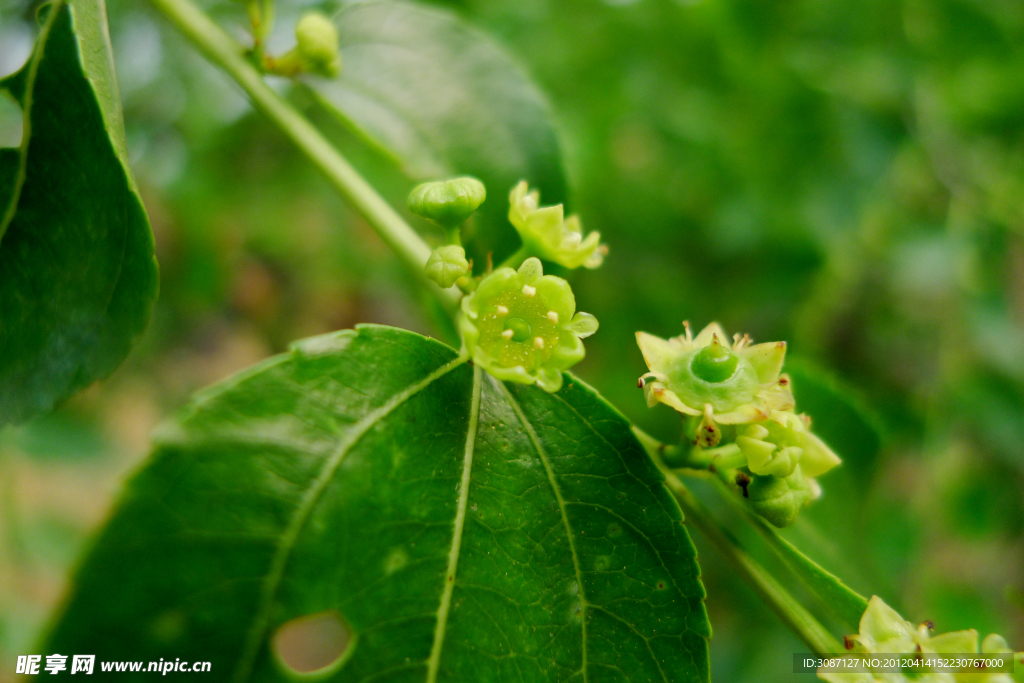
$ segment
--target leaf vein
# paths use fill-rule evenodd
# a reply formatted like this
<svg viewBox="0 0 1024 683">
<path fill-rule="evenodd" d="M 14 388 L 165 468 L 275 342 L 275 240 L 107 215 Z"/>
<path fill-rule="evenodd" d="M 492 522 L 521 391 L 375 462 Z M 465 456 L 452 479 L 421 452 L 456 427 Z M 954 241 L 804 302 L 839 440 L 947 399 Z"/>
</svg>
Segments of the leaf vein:
<svg viewBox="0 0 1024 683">
<path fill-rule="evenodd" d="M 448 617 L 460 553 L 462 537 L 466 516 L 476 437 L 478 426 L 480 402 L 482 387 L 482 369 L 477 365 L 474 369 L 470 417 L 467 431 L 464 460 L 452 540 L 440 603 L 437 614 L 437 622 L 432 646 L 428 662 L 426 682 L 435 683 L 442 653 Z"/>
<path fill-rule="evenodd" d="M 581 608 L 581 629 L 582 651 L 581 671 L 584 683 L 588 680 L 587 671 L 587 631 L 586 627 L 588 603 L 585 594 L 580 562 L 570 522 L 567 515 L 565 502 L 547 456 L 541 445 L 537 434 L 519 403 L 504 384 L 496 381 L 526 431 L 529 438 L 543 465 L 557 501 L 566 532 L 575 571 Z"/>
<path fill-rule="evenodd" d="M 248 679 L 269 621 L 274 599 L 292 549 L 308 517 L 339 466 L 351 449 L 372 428 L 396 409 L 435 381 L 466 362 L 464 358 L 458 357 L 433 371 L 423 379 L 391 397 L 388 401 L 366 415 L 349 430 L 324 464 L 317 477 L 305 492 L 278 544 L 261 592 L 259 608 L 248 632 L 233 678 L 238 683 Z"/>
</svg>

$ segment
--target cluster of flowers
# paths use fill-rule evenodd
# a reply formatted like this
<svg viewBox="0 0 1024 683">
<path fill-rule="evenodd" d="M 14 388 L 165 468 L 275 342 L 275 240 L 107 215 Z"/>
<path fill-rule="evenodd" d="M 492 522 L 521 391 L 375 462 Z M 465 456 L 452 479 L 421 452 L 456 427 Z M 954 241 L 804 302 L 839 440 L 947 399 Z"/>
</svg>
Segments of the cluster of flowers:
<svg viewBox="0 0 1024 683">
<path fill-rule="evenodd" d="M 435 249 L 425 265 L 426 276 L 443 289 L 457 284 L 469 293 L 462 299 L 459 326 L 465 349 L 474 362 L 499 379 L 537 385 L 547 391 L 557 391 L 563 384 L 562 372 L 584 359 L 585 352 L 582 340 L 598 330 L 596 317 L 576 310 L 575 298 L 567 280 L 543 273 L 541 258 L 568 268 L 599 266 L 606 251 L 597 232 L 583 238 L 578 217 L 565 217 L 563 205 L 540 207 L 538 191 L 529 191 L 526 181 L 518 184 L 510 194 L 509 220 L 522 237 L 524 259 L 517 269 L 508 264 L 486 274 L 478 281 L 470 279 L 471 267 L 457 238 L 457 229 L 487 197 L 483 185 L 471 177 L 422 184 L 411 192 L 408 203 L 410 210 L 442 227 L 448 233 L 450 244 Z"/>
<path fill-rule="evenodd" d="M 474 279 L 459 238 L 460 227 L 487 197 L 483 184 L 469 177 L 422 184 L 409 194 L 409 209 L 444 229 L 449 243 L 434 250 L 425 265 L 425 275 L 442 288 L 457 286 L 464 292 L 459 323 L 465 353 L 491 374 L 503 380 L 535 384 L 548 391 L 557 391 L 563 384 L 563 372 L 585 356 L 582 339 L 597 331 L 598 321 L 590 314 L 577 312 L 574 294 L 565 279 L 544 274 L 540 258 L 567 268 L 598 268 L 607 252 L 597 232 L 584 236 L 577 216 L 565 216 L 563 205 L 541 206 L 539 194 L 522 181 L 510 192 L 508 217 L 524 245 L 512 262 Z M 841 461 L 810 429 L 809 417 L 797 414 L 788 377 L 780 374 L 786 353 L 785 342 L 752 345 L 746 336 L 730 340 L 715 322 L 694 337 L 688 326 L 684 335 L 666 340 L 641 332 L 636 338 L 650 370 L 641 380 L 649 405 L 663 403 L 696 420 L 695 445 L 701 449 L 720 449 L 719 467 L 740 470 L 754 509 L 777 527 L 793 522 L 800 508 L 820 491 L 814 480 Z"/>
<path fill-rule="evenodd" d="M 979 633 L 973 629 L 932 635 L 932 624 L 926 623 L 915 626 L 906 620 L 877 596 L 872 596 L 859 624 L 859 633 L 844 638 L 846 646 L 850 652 L 868 654 L 880 653 L 889 654 L 951 655 L 980 654 L 1013 654 L 1014 662 L 1013 673 L 980 671 L 967 673 L 929 672 L 867 672 L 851 673 L 819 672 L 818 677 L 830 683 L 955 683 L 1021 683 L 1024 679 L 1024 653 L 1013 653 L 1003 638 L 996 634 L 990 634 L 979 644 Z"/>
<path fill-rule="evenodd" d="M 692 445 L 699 450 L 714 449 L 710 464 L 721 471 L 737 470 L 754 509 L 774 525 L 782 528 L 793 522 L 802 506 L 821 493 L 815 479 L 840 463 L 839 457 L 810 428 L 810 417 L 796 413 L 790 378 L 781 372 L 787 350 L 784 341 L 752 345 L 748 336 L 735 335 L 731 342 L 717 323 L 710 324 L 695 337 L 685 322 L 685 334 L 667 340 L 639 331 L 636 339 L 650 371 L 639 379 L 638 385 L 643 387 L 649 407 L 661 402 L 696 421 Z"/>
</svg>

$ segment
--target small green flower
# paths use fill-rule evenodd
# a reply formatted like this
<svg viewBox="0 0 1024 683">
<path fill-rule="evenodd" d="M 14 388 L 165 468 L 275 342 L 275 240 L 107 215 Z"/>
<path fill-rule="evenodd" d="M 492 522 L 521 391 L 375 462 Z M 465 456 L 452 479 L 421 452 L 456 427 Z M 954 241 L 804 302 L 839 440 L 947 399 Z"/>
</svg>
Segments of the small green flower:
<svg viewBox="0 0 1024 683">
<path fill-rule="evenodd" d="M 470 265 L 465 256 L 465 251 L 461 246 L 453 245 L 445 245 L 433 250 L 425 265 L 426 276 L 440 287 L 446 289 L 454 285 L 457 280 L 469 271 Z"/>
<path fill-rule="evenodd" d="M 465 222 L 486 199 L 486 188 L 480 181 L 471 177 L 461 177 L 448 180 L 429 182 L 418 185 L 410 192 L 407 203 L 411 212 L 432 221 L 447 230 L 455 228 Z"/>
<path fill-rule="evenodd" d="M 930 654 L 979 654 L 977 630 L 970 629 L 931 636 L 931 625 L 927 623 L 915 625 L 907 621 L 877 596 L 872 596 L 859 624 L 859 633 L 844 638 L 847 648 L 855 653 Z M 1013 683 L 1014 678 L 1005 673 L 916 673 L 909 677 L 902 673 L 819 673 L 817 677 L 830 683 L 950 683 Z M 981 652 L 987 654 L 1012 653 L 1000 636 L 993 634 L 983 640 Z"/>
<path fill-rule="evenodd" d="M 459 323 L 466 351 L 475 362 L 499 379 L 528 384 L 536 383 L 548 392 L 557 391 L 563 384 L 562 372 L 583 359 L 586 351 L 581 340 L 597 331 L 598 323 L 592 314 L 575 312 L 575 299 L 569 284 L 562 278 L 543 274 L 541 262 L 536 258 L 528 258 L 518 270 L 508 267 L 499 268 L 482 280 L 476 290 L 462 300 L 462 314 Z"/>
<path fill-rule="evenodd" d="M 297 49 L 307 71 L 331 77 L 337 76 L 341 70 L 341 60 L 339 48 L 339 38 L 337 28 L 329 18 L 317 12 L 309 12 L 302 16 L 296 26 L 295 33 L 297 41 Z"/>
<path fill-rule="evenodd" d="M 737 445 L 746 457 L 749 469 L 753 474 L 786 477 L 799 465 L 805 477 L 818 477 L 841 463 L 839 457 L 819 438 L 809 430 L 810 420 L 806 415 L 797 415 L 792 411 L 775 411 L 770 412 L 768 420 L 740 428 L 736 440 Z"/>
<path fill-rule="evenodd" d="M 684 323 L 686 330 L 684 335 L 666 340 L 643 332 L 636 332 L 637 342 L 650 371 L 640 379 L 649 407 L 661 402 L 686 415 L 703 416 L 702 431 L 698 430 L 698 444 L 706 447 L 718 443 L 714 435 L 718 424 L 742 424 L 766 420 L 772 411 L 792 410 L 794 403 L 788 377 L 780 374 L 787 348 L 783 341 L 750 345 L 749 337 L 736 335 L 731 344 L 718 323 L 711 323 L 694 338 L 688 324 Z"/>
<path fill-rule="evenodd" d="M 530 192 L 526 181 L 521 181 L 510 193 L 509 220 L 518 232 L 525 247 L 529 249 L 530 253 L 568 268 L 596 268 L 600 266 L 608 247 L 600 244 L 600 233 L 592 232 L 584 239 L 578 217 L 574 215 L 564 219 L 564 208 L 562 204 L 544 207 L 539 207 L 539 191 Z"/>
</svg>

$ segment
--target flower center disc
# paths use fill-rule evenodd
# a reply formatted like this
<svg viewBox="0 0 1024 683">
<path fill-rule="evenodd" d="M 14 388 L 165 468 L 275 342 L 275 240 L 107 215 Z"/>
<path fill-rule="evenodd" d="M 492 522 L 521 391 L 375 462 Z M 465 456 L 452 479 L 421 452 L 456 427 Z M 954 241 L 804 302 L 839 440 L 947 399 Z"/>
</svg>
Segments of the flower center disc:
<svg viewBox="0 0 1024 683">
<path fill-rule="evenodd" d="M 518 289 L 501 293 L 488 302 L 477 324 L 481 334 L 480 345 L 504 367 L 522 366 L 528 370 L 539 368 L 551 355 L 559 340 L 559 331 L 557 325 L 547 317 L 548 308 L 539 294 L 527 297 Z"/>
<path fill-rule="evenodd" d="M 696 377 L 710 383 L 720 383 L 729 379 L 735 372 L 738 362 L 738 357 L 722 344 L 715 342 L 703 348 L 695 355 L 691 364 L 691 371 Z"/>
<path fill-rule="evenodd" d="M 510 330 L 513 332 L 511 339 L 516 342 L 524 342 L 531 338 L 531 327 L 529 323 L 519 318 L 509 317 L 504 324 L 504 330 Z"/>
</svg>

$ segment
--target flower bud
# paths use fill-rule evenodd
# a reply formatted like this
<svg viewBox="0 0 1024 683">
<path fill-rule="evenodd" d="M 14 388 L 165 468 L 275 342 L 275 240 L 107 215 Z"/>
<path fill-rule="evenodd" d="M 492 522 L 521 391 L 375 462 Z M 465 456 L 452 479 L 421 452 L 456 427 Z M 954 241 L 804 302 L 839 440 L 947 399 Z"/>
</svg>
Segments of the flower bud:
<svg viewBox="0 0 1024 683">
<path fill-rule="evenodd" d="M 789 476 L 783 477 L 771 475 L 764 476 L 754 475 L 746 490 L 753 509 L 774 526 L 781 528 L 788 526 L 796 519 L 800 510 L 811 498 L 810 486 L 797 465 Z"/>
<path fill-rule="evenodd" d="M 295 32 L 298 52 L 307 71 L 331 77 L 337 76 L 341 69 L 338 29 L 329 18 L 318 12 L 309 12 L 302 16 L 296 26 Z"/>
<path fill-rule="evenodd" d="M 425 265 L 426 276 L 440 287 L 446 289 L 454 285 L 457 280 L 469 271 L 470 266 L 465 256 L 465 251 L 461 246 L 453 245 L 446 245 L 433 250 Z"/>
<path fill-rule="evenodd" d="M 597 320 L 590 314 L 575 311 L 575 299 L 569 284 L 562 278 L 543 275 L 541 262 L 536 258 L 528 258 L 517 271 L 509 267 L 499 268 L 482 280 L 475 291 L 463 299 L 459 325 L 466 351 L 477 364 L 499 379 L 529 384 L 535 383 L 547 391 L 557 391 L 563 384 L 562 372 L 583 359 L 585 352 L 581 339 L 593 334 L 598 328 Z"/>
<path fill-rule="evenodd" d="M 805 477 L 820 476 L 840 463 L 839 457 L 808 429 L 806 416 L 797 416 L 793 411 L 771 411 L 769 419 L 740 429 L 735 442 L 747 458 L 748 468 L 755 474 L 763 475 L 788 476 L 799 463 Z"/>
<path fill-rule="evenodd" d="M 468 176 L 447 180 L 423 183 L 414 188 L 409 195 L 407 203 L 411 212 L 434 222 L 447 230 L 459 227 L 483 203 L 486 197 L 485 186 L 478 180 Z"/>
</svg>

